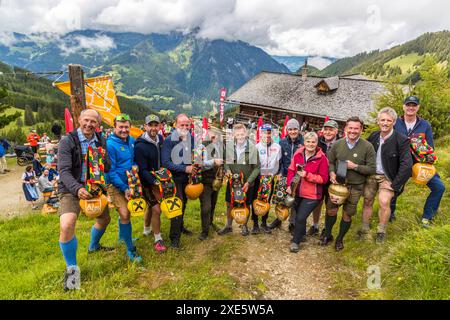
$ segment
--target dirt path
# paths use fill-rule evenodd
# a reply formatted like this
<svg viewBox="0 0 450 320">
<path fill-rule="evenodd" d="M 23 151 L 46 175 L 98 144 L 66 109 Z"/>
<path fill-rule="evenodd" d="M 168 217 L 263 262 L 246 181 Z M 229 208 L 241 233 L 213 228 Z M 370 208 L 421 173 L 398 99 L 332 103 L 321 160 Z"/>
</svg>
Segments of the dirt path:
<svg viewBox="0 0 450 320">
<path fill-rule="evenodd" d="M 12 171 L 5 174 L 0 174 L 0 218 L 9 218 L 13 216 L 16 216 L 28 214 L 30 211 L 30 205 L 26 200 L 22 188 L 21 178 L 24 171 L 24 167 L 9 165 L 8 168 Z M 43 201 L 42 197 L 37 203 L 37 204 L 41 205 Z M 40 212 L 40 210 L 36 210 L 38 211 L 33 212 Z"/>
<path fill-rule="evenodd" d="M 308 242 L 302 243 L 300 252 L 296 254 L 290 253 L 289 248 L 291 236 L 287 229 L 287 223 L 284 222 L 281 230 L 275 230 L 270 234 L 250 235 L 244 239 L 246 245 L 242 251 L 237 254 L 233 261 L 231 274 L 239 278 L 247 285 L 256 287 L 260 290 L 252 290 L 252 295 L 257 299 L 303 300 L 308 299 L 329 299 L 332 280 L 330 275 L 333 269 L 330 265 L 329 251 L 317 245 L 318 241 L 317 237 L 308 237 Z M 240 228 L 235 228 L 234 232 L 240 232 Z"/>
</svg>

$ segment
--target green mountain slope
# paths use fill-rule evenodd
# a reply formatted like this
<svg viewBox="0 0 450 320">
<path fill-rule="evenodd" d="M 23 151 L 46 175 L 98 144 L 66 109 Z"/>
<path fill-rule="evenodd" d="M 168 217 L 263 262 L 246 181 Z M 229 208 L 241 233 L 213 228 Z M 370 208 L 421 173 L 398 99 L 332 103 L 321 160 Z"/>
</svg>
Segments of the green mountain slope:
<svg viewBox="0 0 450 320">
<path fill-rule="evenodd" d="M 433 33 L 427 33 L 413 40 L 383 51 L 378 50 L 367 53 L 368 52 L 361 53 L 353 57 L 344 58 L 339 60 L 320 71 L 319 75 L 327 76 L 360 73 L 372 78 L 379 79 L 384 79 L 393 76 L 399 76 L 407 83 L 410 79 L 414 82 L 418 80 L 416 71 L 422 64 L 426 55 L 432 55 L 443 65 L 447 65 L 450 60 L 450 31 L 441 31 Z"/>
</svg>

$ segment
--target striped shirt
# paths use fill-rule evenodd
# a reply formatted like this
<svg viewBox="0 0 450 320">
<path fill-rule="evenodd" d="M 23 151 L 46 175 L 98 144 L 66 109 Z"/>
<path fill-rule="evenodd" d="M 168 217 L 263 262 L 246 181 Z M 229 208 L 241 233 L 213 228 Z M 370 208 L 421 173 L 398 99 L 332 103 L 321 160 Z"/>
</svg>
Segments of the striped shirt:
<svg viewBox="0 0 450 320">
<path fill-rule="evenodd" d="M 83 159 L 87 152 L 89 146 L 96 147 L 96 142 L 98 142 L 97 136 L 94 133 L 92 138 L 89 140 L 85 137 L 80 128 L 77 129 L 78 136 L 80 143 L 81 146 Z M 86 174 L 86 167 L 83 163 L 82 168 L 81 182 L 85 182 Z"/>
</svg>

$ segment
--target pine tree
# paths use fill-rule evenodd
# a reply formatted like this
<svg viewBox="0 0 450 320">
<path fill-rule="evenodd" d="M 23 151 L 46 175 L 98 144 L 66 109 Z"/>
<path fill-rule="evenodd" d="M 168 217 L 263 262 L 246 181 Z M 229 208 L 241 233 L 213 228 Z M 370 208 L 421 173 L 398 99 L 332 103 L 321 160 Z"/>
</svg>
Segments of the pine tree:
<svg viewBox="0 0 450 320">
<path fill-rule="evenodd" d="M 36 120 L 39 122 L 45 122 L 48 118 L 46 114 L 46 112 L 45 107 L 38 107 L 37 111 L 37 115 Z"/>
<path fill-rule="evenodd" d="M 25 124 L 27 126 L 31 126 L 35 124 L 36 123 L 34 115 L 32 111 L 31 107 L 27 106 L 25 108 L 25 116 L 24 114 Z"/>
<path fill-rule="evenodd" d="M 0 88 L 0 129 L 4 128 L 7 125 L 21 116 L 20 112 L 16 112 L 13 114 L 4 114 L 7 109 L 11 108 L 12 107 L 8 105 L 3 103 L 4 99 L 8 96 L 8 92 L 4 88 Z"/>
<path fill-rule="evenodd" d="M 19 117 L 18 119 L 17 117 L 16 124 L 18 127 L 23 127 L 24 125 L 24 121 L 23 123 L 22 117 Z"/>
</svg>

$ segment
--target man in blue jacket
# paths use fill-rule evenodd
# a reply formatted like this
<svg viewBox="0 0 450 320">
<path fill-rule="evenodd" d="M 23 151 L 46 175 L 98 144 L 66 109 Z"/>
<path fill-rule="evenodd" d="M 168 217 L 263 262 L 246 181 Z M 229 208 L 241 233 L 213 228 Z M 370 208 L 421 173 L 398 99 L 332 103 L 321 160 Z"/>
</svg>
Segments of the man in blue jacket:
<svg viewBox="0 0 450 320">
<path fill-rule="evenodd" d="M 300 128 L 299 122 L 293 118 L 288 121 L 286 125 L 288 136 L 282 139 L 279 144 L 281 147 L 282 154 L 281 157 L 281 172 L 283 176 L 287 176 L 289 166 L 291 162 L 292 157 L 299 147 L 303 145 L 303 136 L 301 135 L 299 130 Z M 293 232 L 294 228 L 295 218 L 295 210 L 292 209 L 289 219 L 289 231 Z M 273 229 L 281 227 L 281 221 L 277 217 L 269 226 L 270 229 Z"/>
<path fill-rule="evenodd" d="M 132 242 L 132 227 L 130 219 L 130 213 L 127 207 L 128 202 L 131 198 L 131 192 L 128 185 L 128 179 L 126 171 L 131 171 L 134 161 L 134 138 L 130 137 L 131 120 L 129 116 L 125 114 L 121 114 L 115 117 L 113 133 L 107 138 L 107 150 L 111 164 L 111 168 L 106 175 L 106 182 L 108 185 L 108 193 L 114 206 L 118 209 L 119 215 L 119 240 L 124 241 L 127 247 L 127 254 L 132 262 L 141 262 L 142 260 Z"/>
<path fill-rule="evenodd" d="M 192 164 L 192 153 L 194 146 L 194 139 L 189 130 L 191 126 L 190 119 L 184 114 L 179 114 L 176 119 L 176 128 L 164 141 L 162 148 L 162 166 L 169 169 L 172 174 L 177 191 L 176 195 L 183 201 L 182 215 L 176 217 L 171 219 L 170 235 L 171 245 L 174 249 L 178 249 L 180 246 L 180 241 L 181 233 L 188 235 L 192 235 L 192 232 L 184 227 L 184 214 L 187 202 L 187 197 L 185 193 L 185 188 L 189 181 L 189 175 L 195 172 L 196 168 Z"/>
<path fill-rule="evenodd" d="M 155 243 L 155 250 L 160 253 L 166 252 L 166 248 L 163 241 L 160 230 L 161 221 L 160 219 L 161 211 L 159 203 L 159 188 L 154 177 L 150 172 L 159 170 L 161 166 L 161 150 L 163 139 L 162 135 L 158 134 L 160 127 L 160 121 L 158 116 L 154 115 L 148 115 L 145 119 L 145 123 L 144 127 L 145 131 L 135 142 L 135 162 L 139 168 L 139 175 L 143 188 L 144 197 L 149 205 L 144 217 L 144 236 L 150 235 L 152 228 L 154 233 Z"/>
<path fill-rule="evenodd" d="M 434 148 L 433 134 L 431 126 L 429 122 L 417 116 L 420 106 L 418 97 L 414 96 L 410 96 L 405 99 L 403 104 L 404 116 L 398 119 L 397 120 L 394 129 L 398 132 L 410 138 L 417 138 L 419 135 L 424 136 L 428 144 Z M 436 173 L 434 177 L 426 184 L 431 191 L 425 203 L 422 218 L 422 226 L 428 228 L 432 219 L 433 219 L 438 210 L 442 197 L 445 191 L 445 186 L 440 178 L 439 174 Z M 391 204 L 391 221 L 395 219 L 396 197 L 393 197 Z"/>
</svg>

